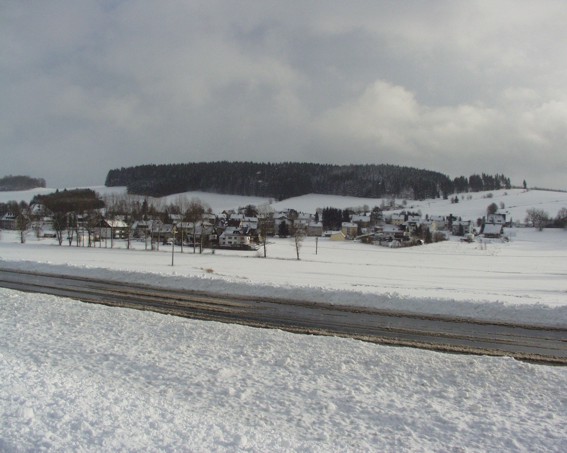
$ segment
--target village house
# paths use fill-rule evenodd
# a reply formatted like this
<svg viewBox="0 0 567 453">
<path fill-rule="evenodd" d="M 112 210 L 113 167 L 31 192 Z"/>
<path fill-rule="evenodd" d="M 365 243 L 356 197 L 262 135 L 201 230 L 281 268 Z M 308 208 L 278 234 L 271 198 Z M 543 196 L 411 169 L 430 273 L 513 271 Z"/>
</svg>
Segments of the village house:
<svg viewBox="0 0 567 453">
<path fill-rule="evenodd" d="M 394 240 L 402 241 L 408 239 L 408 234 L 406 231 L 404 226 L 400 225 L 389 224 L 386 224 L 375 227 L 375 237 L 380 243 L 385 242 L 390 242 Z"/>
<path fill-rule="evenodd" d="M 446 216 L 438 215 L 433 215 L 428 217 L 429 223 L 432 229 L 437 231 L 438 230 L 444 230 L 447 226 L 447 221 L 445 217 Z"/>
<path fill-rule="evenodd" d="M 206 222 L 211 223 L 209 224 L 213 225 L 215 224 L 217 220 L 217 216 L 215 214 L 211 213 L 204 213 L 202 217 L 203 221 Z"/>
<path fill-rule="evenodd" d="M 124 221 L 120 220 L 113 220 L 101 219 L 96 228 L 95 229 L 95 234 L 102 239 L 109 239 L 126 238 L 128 231 L 128 225 Z"/>
<path fill-rule="evenodd" d="M 241 229 L 252 230 L 257 230 L 258 228 L 258 218 L 256 217 L 248 217 L 246 216 L 240 221 L 239 226 Z"/>
<path fill-rule="evenodd" d="M 493 214 L 488 214 L 486 218 L 486 224 L 506 225 L 506 214 L 502 213 L 491 213 Z"/>
<path fill-rule="evenodd" d="M 296 221 L 298 221 L 302 223 L 300 224 L 307 225 L 311 222 L 314 221 L 314 215 L 312 214 L 301 212 L 300 211 L 297 215 Z"/>
<path fill-rule="evenodd" d="M 322 236 L 323 234 L 323 226 L 322 222 L 316 222 L 312 221 L 308 224 L 307 229 L 307 236 Z"/>
<path fill-rule="evenodd" d="M 37 203 L 35 202 L 29 205 L 29 212 L 31 216 L 41 217 L 43 216 L 47 216 L 53 214 L 41 203 Z"/>
<path fill-rule="evenodd" d="M 358 234 L 358 225 L 354 223 L 348 222 L 342 222 L 341 227 L 341 231 L 345 236 L 348 239 L 354 239 Z"/>
<path fill-rule="evenodd" d="M 165 243 L 172 239 L 174 234 L 174 224 L 166 224 L 159 222 L 157 222 L 152 225 L 152 229 L 150 231 L 150 236 L 153 242 L 161 242 Z"/>
<path fill-rule="evenodd" d="M 351 222 L 359 225 L 362 227 L 368 227 L 370 224 L 370 216 L 368 215 L 353 214 L 351 217 Z"/>
<path fill-rule="evenodd" d="M 200 243 L 202 238 L 207 242 L 211 239 L 211 234 L 213 234 L 213 225 L 208 222 L 181 222 L 175 225 L 175 232 L 176 243 L 181 244 L 180 242 L 192 244 L 194 241 Z"/>
<path fill-rule="evenodd" d="M 0 228 L 2 229 L 11 230 L 15 230 L 16 228 L 16 220 L 17 216 L 14 213 L 10 212 L 6 212 L 0 219 Z"/>
<path fill-rule="evenodd" d="M 183 215 L 179 214 L 169 214 L 168 216 L 171 223 L 175 225 L 179 223 L 183 220 Z"/>
<path fill-rule="evenodd" d="M 134 222 L 131 229 L 133 237 L 140 238 L 150 238 L 152 242 L 164 242 L 170 240 L 173 236 L 174 224 L 165 224 L 160 220 L 156 219 L 154 220 L 143 220 Z"/>
<path fill-rule="evenodd" d="M 132 231 L 133 237 L 138 238 L 143 238 L 147 236 L 151 230 L 153 220 L 142 220 L 136 221 L 132 224 Z"/>
<path fill-rule="evenodd" d="M 362 233 L 363 234 L 367 233 L 371 223 L 371 217 L 368 215 L 353 214 L 351 217 L 351 223 L 355 223 L 358 227 L 358 232 Z"/>
<path fill-rule="evenodd" d="M 474 226 L 472 220 L 456 220 L 452 222 L 451 233 L 456 236 L 462 236 L 474 233 Z"/>
<path fill-rule="evenodd" d="M 480 233 L 486 238 L 500 238 L 503 233 L 503 229 L 506 223 L 506 215 L 502 213 L 493 213 L 486 216 L 486 222 L 482 225 Z"/>
<path fill-rule="evenodd" d="M 389 220 L 389 224 L 390 223 L 394 225 L 401 225 L 406 221 L 406 217 L 404 213 L 392 213 L 387 220 Z"/>
<path fill-rule="evenodd" d="M 251 249 L 252 247 L 251 236 L 243 232 L 238 228 L 234 227 L 227 227 L 219 237 L 219 247 L 222 248 L 245 249 Z"/>
<path fill-rule="evenodd" d="M 35 216 L 31 224 L 31 229 L 35 231 L 37 237 L 52 238 L 56 238 L 56 233 L 53 228 L 53 218 L 49 216 L 39 217 Z"/>
<path fill-rule="evenodd" d="M 481 234 L 486 238 L 501 238 L 501 237 L 503 233 L 504 224 L 487 223 L 482 226 Z"/>
<path fill-rule="evenodd" d="M 228 225 L 234 227 L 239 227 L 241 222 L 244 221 L 245 217 L 244 214 L 240 213 L 232 213 L 228 218 Z"/>
<path fill-rule="evenodd" d="M 421 221 L 415 222 L 417 221 L 410 221 L 408 220 L 402 225 L 409 234 L 412 235 L 416 233 L 421 225 Z"/>
<path fill-rule="evenodd" d="M 299 230 L 302 231 L 307 232 L 310 221 L 309 220 L 301 219 L 296 219 L 293 223 L 293 229 L 292 233 Z"/>
</svg>

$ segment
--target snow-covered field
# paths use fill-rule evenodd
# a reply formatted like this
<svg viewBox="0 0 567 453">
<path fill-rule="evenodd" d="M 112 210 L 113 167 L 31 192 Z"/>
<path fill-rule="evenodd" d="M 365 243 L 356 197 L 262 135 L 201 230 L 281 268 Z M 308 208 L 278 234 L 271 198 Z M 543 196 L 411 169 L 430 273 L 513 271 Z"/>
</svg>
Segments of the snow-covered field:
<svg viewBox="0 0 567 453">
<path fill-rule="evenodd" d="M 276 331 L 188 320 L 157 314 L 96 306 L 45 295 L 30 295 L 0 288 L 0 451 L 12 452 L 33 451 L 313 451 L 435 451 L 458 452 L 489 451 L 564 452 L 567 439 L 567 368 L 525 364 L 511 359 L 450 355 L 405 348 L 384 347 L 346 339 L 302 336 Z"/>
<path fill-rule="evenodd" d="M 94 306 L 43 295 L 29 295 L 0 288 L 0 451 L 514 451 L 564 451 L 567 440 L 567 369 L 522 364 L 510 359 L 446 355 L 403 348 L 389 348 L 342 339 L 297 336 L 281 332 L 185 320 L 162 315 Z M 268 259 L 261 258 L 257 252 L 205 251 L 202 255 L 176 249 L 175 265 L 171 267 L 171 247 L 146 252 L 144 242 L 134 243 L 134 250 L 126 250 L 124 242 L 95 248 L 59 247 L 53 240 L 28 237 L 24 245 L 14 232 L 0 232 L 0 266 L 88 276 L 224 293 L 250 294 L 365 306 L 404 311 L 561 326 L 567 326 L 567 231 L 520 228 L 508 231 L 512 240 L 469 244 L 453 241 L 405 249 L 390 249 L 350 242 L 305 239 L 298 262 L 290 239 L 273 239 L 268 246 Z M 483 216 L 489 203 L 504 204 L 508 216 L 521 221 L 529 207 L 543 208 L 553 216 L 567 204 L 566 193 L 512 190 L 466 196 L 455 205 L 444 199 L 407 203 L 407 209 L 474 219 Z M 275 209 L 291 208 L 312 213 L 318 207 L 378 206 L 382 201 L 311 195 L 272 204 Z M 199 197 L 215 210 L 263 200 L 207 198 L 207 194 L 186 194 Z"/>
</svg>

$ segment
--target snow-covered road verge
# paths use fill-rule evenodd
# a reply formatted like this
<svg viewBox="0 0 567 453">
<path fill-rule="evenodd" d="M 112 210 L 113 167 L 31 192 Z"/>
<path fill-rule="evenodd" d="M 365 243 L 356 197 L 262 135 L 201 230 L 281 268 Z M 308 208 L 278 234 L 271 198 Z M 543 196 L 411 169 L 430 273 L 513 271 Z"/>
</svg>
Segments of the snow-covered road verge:
<svg viewBox="0 0 567 453">
<path fill-rule="evenodd" d="M 220 278 L 207 273 L 197 276 L 176 275 L 174 270 L 171 274 L 124 271 L 111 269 L 82 267 L 21 261 L 19 262 L 0 261 L 0 266 L 5 268 L 79 277 L 89 277 L 116 282 L 125 282 L 166 288 L 185 289 L 195 291 L 205 291 L 219 294 L 277 298 L 372 308 L 409 313 L 431 315 L 441 315 L 489 321 L 559 327 L 567 327 L 567 306 L 558 306 L 554 307 L 537 303 L 514 304 L 490 301 L 443 299 L 416 297 L 394 293 L 372 293 L 349 290 L 328 289 L 318 286 L 291 286 L 285 287 L 241 281 L 237 278 Z"/>
</svg>

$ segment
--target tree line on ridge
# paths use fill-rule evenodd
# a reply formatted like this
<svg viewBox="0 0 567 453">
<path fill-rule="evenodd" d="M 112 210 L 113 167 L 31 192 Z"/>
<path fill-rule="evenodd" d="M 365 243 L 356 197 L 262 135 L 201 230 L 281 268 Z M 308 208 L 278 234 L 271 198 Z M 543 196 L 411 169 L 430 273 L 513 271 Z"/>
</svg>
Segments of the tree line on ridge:
<svg viewBox="0 0 567 453">
<path fill-rule="evenodd" d="M 220 161 L 178 164 L 152 164 L 109 170 L 104 184 L 109 187 L 126 186 L 129 194 L 158 197 L 191 191 L 201 191 L 225 194 L 266 197 L 281 200 L 312 193 L 373 198 L 396 196 L 410 199 L 445 198 L 454 193 L 511 188 L 510 179 L 502 175 L 474 174 L 467 178 L 463 176 L 452 179 L 439 172 L 409 167 L 382 164 L 342 165 L 288 162 L 280 163 L 264 163 Z"/>
</svg>

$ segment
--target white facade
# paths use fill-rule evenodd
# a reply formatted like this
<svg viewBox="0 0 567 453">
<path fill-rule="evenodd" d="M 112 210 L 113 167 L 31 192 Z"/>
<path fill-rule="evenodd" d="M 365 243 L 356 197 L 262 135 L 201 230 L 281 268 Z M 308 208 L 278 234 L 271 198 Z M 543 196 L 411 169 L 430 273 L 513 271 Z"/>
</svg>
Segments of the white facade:
<svg viewBox="0 0 567 453">
<path fill-rule="evenodd" d="M 236 248 L 243 247 L 247 247 L 251 246 L 251 237 L 248 235 L 242 234 L 239 230 L 228 228 L 219 236 L 219 246 L 224 247 L 232 247 Z"/>
<path fill-rule="evenodd" d="M 506 223 L 506 214 L 495 213 L 493 214 L 488 214 L 487 216 L 486 223 L 490 224 L 503 225 Z"/>
</svg>

